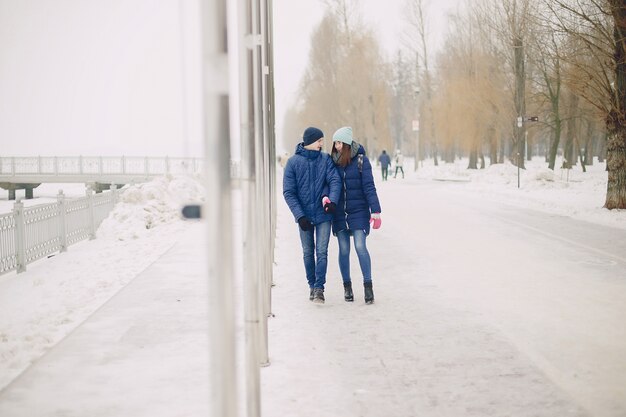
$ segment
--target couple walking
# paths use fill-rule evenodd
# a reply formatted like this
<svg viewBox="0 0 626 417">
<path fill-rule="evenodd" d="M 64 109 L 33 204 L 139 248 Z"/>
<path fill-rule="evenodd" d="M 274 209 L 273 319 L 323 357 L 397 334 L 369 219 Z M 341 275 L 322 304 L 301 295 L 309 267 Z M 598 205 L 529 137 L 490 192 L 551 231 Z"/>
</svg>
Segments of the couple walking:
<svg viewBox="0 0 626 417">
<path fill-rule="evenodd" d="M 288 161 L 284 172 L 283 195 L 299 227 L 306 276 L 310 289 L 310 300 L 317 303 L 325 303 L 324 290 L 327 268 L 327 251 L 331 230 L 337 238 L 339 249 L 339 266 L 343 281 L 345 301 L 354 301 L 350 271 L 350 238 L 352 237 L 363 277 L 365 303 L 370 304 L 374 302 L 371 272 L 371 259 L 366 246 L 366 241 L 372 222 L 374 230 L 381 226 L 381 210 L 373 178 L 371 165 L 362 146 L 353 140 L 351 127 L 342 127 L 334 133 L 331 155 L 323 152 L 323 131 L 314 127 L 309 127 L 304 132 L 302 142 L 297 145 L 295 153 Z"/>
</svg>

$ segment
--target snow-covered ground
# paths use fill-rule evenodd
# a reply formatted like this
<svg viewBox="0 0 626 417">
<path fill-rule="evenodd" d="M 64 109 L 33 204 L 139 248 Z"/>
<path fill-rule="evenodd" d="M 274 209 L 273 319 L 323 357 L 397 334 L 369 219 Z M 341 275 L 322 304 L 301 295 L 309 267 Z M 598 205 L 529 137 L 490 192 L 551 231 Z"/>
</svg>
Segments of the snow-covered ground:
<svg viewBox="0 0 626 417">
<path fill-rule="evenodd" d="M 509 162 L 487 166 L 486 169 L 467 170 L 467 160 L 458 160 L 453 164 L 441 164 L 436 168 L 430 159 L 414 174 L 416 178 L 444 181 L 469 181 L 464 190 L 478 194 L 486 200 L 503 202 L 522 208 L 527 208 L 570 217 L 613 227 L 626 228 L 626 210 L 610 211 L 602 208 L 606 199 L 607 180 L 606 163 L 598 163 L 596 159 L 594 164 L 586 167 L 587 172 L 583 172 L 580 164 L 568 170 L 564 169 L 549 170 L 543 158 L 536 158 L 525 162 L 526 169 L 519 170 L 519 189 L 518 185 L 518 168 Z M 562 166 L 562 161 L 557 160 L 556 167 Z"/>
<path fill-rule="evenodd" d="M 375 176 L 383 208 L 383 226 L 367 240 L 372 254 L 377 304 L 364 306 L 357 286 L 354 305 L 342 302 L 336 256 L 336 242 L 331 238 L 326 306 L 319 307 L 308 303 L 296 227 L 280 196 L 273 307 L 276 317 L 270 320 L 270 366 L 262 370 L 264 416 L 330 416 L 429 415 L 438 416 L 485 415 L 546 416 L 577 415 L 619 416 L 624 410 L 626 362 L 620 353 L 625 346 L 623 301 L 626 291 L 623 254 L 590 257 L 579 247 L 554 246 L 547 232 L 516 231 L 488 221 L 505 216 L 508 208 L 540 210 L 556 223 L 569 217 L 620 229 L 626 228 L 626 211 L 609 211 L 602 208 L 607 185 L 603 163 L 590 166 L 586 174 L 575 168 L 568 173 L 546 171 L 544 161 L 531 161 L 521 175 L 521 188 L 517 188 L 517 168 L 507 164 L 476 171 L 465 171 L 466 161 L 435 167 L 427 161 L 416 173 L 407 162 L 404 179 L 390 177 L 385 183 Z M 176 213 L 183 202 L 201 198 L 202 188 L 193 180 L 168 178 L 126 190 L 118 208 L 100 228 L 97 239 L 72 246 L 68 252 L 29 265 L 27 273 L 0 275 L 0 388 L 8 384 L 90 316 L 197 225 L 182 222 Z M 518 253 L 522 263 L 513 266 L 509 253 Z M 358 263 L 352 267 L 358 277 Z"/>
<path fill-rule="evenodd" d="M 204 191 L 196 179 L 185 177 L 162 177 L 151 182 L 127 187 L 121 192 L 120 201 L 107 219 L 99 227 L 96 240 L 81 242 L 68 248 L 68 252 L 29 264 L 25 273 L 19 274 L 12 272 L 0 277 L 0 388 L 5 385 L 81 323 L 162 254 L 176 243 L 178 234 L 186 227 L 180 219 L 180 207 L 185 203 L 203 201 Z M 54 184 L 43 187 L 40 198 L 24 201 L 31 205 L 51 202 L 60 186 Z M 65 194 L 70 198 L 84 195 L 84 186 L 73 184 L 63 184 Z"/>
</svg>

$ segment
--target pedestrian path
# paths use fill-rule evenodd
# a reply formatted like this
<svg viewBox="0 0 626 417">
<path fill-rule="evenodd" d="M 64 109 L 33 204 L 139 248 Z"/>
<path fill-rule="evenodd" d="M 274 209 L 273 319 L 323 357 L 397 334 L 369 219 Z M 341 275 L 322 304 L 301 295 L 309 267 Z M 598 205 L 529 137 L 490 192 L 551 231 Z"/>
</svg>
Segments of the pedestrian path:
<svg viewBox="0 0 626 417">
<path fill-rule="evenodd" d="M 625 319 L 623 267 L 620 263 L 586 262 L 579 247 L 555 246 L 548 236 L 519 231 L 509 219 L 502 223 L 493 212 L 484 213 L 430 187 L 406 182 L 380 187 L 381 200 L 404 203 L 383 206 L 383 226 L 368 238 L 373 268 L 375 305 L 364 305 L 357 259 L 352 262 L 355 302 L 343 301 L 336 242 L 331 236 L 325 305 L 309 303 L 296 224 L 279 197 L 272 312 L 275 316 L 269 319 L 269 366 L 261 369 L 262 416 L 392 417 L 501 417 L 624 416 L 624 331 L 615 325 Z M 204 228 L 198 223 L 169 250 L 0 393 L 0 417 L 118 417 L 203 416 L 209 413 L 207 301 Z M 531 226 L 532 215 L 523 220 Z"/>
<path fill-rule="evenodd" d="M 45 417 L 50 416 L 77 417 L 208 416 L 208 360 L 207 299 L 203 237 L 203 228 L 197 224 L 167 252 L 112 298 L 69 335 L 0 392 L 0 417 Z"/>
<path fill-rule="evenodd" d="M 425 245 L 440 249 L 439 237 L 427 235 L 412 238 L 413 228 L 428 218 L 410 225 L 409 216 L 416 214 L 410 201 L 407 206 L 383 209 L 383 224 L 381 230 L 373 231 L 367 242 L 372 256 L 375 304 L 370 306 L 364 303 L 358 263 L 352 263 L 355 302 L 344 302 L 341 279 L 336 264 L 337 255 L 336 242 L 331 238 L 325 305 L 319 306 L 308 302 L 295 226 L 287 215 L 279 220 L 273 305 L 269 336 L 271 366 L 262 369 L 263 416 L 375 417 L 380 416 L 409 417 L 516 416 L 588 416 L 572 396 L 553 381 L 488 319 L 460 304 L 455 304 L 441 288 L 436 278 L 440 274 L 458 274 L 452 255 L 442 262 L 426 250 Z"/>
</svg>

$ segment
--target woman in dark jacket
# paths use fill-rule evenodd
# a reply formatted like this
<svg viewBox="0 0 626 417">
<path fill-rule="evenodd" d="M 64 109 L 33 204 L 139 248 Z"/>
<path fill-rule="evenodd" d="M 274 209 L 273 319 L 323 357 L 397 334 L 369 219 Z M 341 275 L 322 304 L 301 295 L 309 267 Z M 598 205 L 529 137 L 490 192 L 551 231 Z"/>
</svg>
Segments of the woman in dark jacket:
<svg viewBox="0 0 626 417">
<path fill-rule="evenodd" d="M 323 144 L 323 132 L 315 127 L 309 127 L 304 132 L 302 142 L 297 145 L 295 153 L 288 161 L 284 170 L 283 187 L 283 194 L 286 202 L 299 226 L 299 231 L 303 252 L 305 271 L 310 290 L 309 299 L 316 303 L 324 303 L 324 288 L 327 270 L 327 250 L 330 236 L 332 215 L 341 191 L 341 185 L 338 175 L 329 155 L 321 151 Z"/>
<path fill-rule="evenodd" d="M 374 182 L 371 164 L 362 146 L 353 140 L 351 127 L 342 127 L 336 131 L 333 137 L 334 144 L 331 155 L 342 181 L 342 192 L 334 215 L 332 227 L 333 234 L 337 236 L 339 247 L 339 265 L 343 280 L 345 301 L 350 301 L 354 299 L 350 274 L 350 235 L 354 240 L 354 244 L 363 276 L 365 301 L 368 305 L 374 302 L 371 273 L 371 259 L 366 246 L 366 239 L 370 231 L 370 222 L 376 230 L 381 224 L 380 214 L 381 209 Z"/>
</svg>

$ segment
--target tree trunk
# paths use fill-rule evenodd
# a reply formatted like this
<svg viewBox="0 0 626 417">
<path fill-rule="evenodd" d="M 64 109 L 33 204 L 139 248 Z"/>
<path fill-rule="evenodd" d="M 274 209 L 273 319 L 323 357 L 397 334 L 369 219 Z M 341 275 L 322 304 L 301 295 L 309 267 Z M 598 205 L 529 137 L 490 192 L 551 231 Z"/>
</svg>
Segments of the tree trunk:
<svg viewBox="0 0 626 417">
<path fill-rule="evenodd" d="M 554 134 L 550 148 L 549 155 L 549 169 L 554 170 L 555 166 L 555 162 L 558 150 L 560 140 L 561 132 L 561 121 L 562 120 L 558 119 L 555 121 Z"/>
<path fill-rule="evenodd" d="M 567 134 L 563 154 L 566 161 L 566 169 L 576 165 L 577 161 L 577 152 L 575 149 L 574 143 L 579 133 L 577 125 L 578 125 L 578 112 L 579 96 L 572 93 L 570 97 L 568 109 L 568 117 L 566 125 L 567 127 Z"/>
<path fill-rule="evenodd" d="M 599 147 L 597 155 L 598 155 L 598 162 L 601 163 L 605 162 L 606 148 L 607 141 L 608 139 L 606 134 L 603 134 L 601 138 L 599 140 Z"/>
<path fill-rule="evenodd" d="M 469 156 L 469 160 L 468 169 L 477 169 L 478 153 L 478 147 L 476 143 L 473 143 L 470 150 Z M 476 142 L 475 139 L 474 142 Z"/>
<path fill-rule="evenodd" d="M 626 35 L 626 0 L 610 0 L 614 23 L 615 51 L 614 55 L 615 65 L 615 84 L 616 94 L 612 97 L 613 107 L 607 118 L 607 131 L 608 135 L 607 148 L 607 162 L 608 176 L 606 202 L 604 207 L 608 209 L 626 209 L 626 52 L 624 36 Z"/>
<path fill-rule="evenodd" d="M 489 132 L 490 137 L 489 139 L 490 165 L 494 164 L 498 162 L 497 142 L 496 137 L 496 133 L 492 128 Z"/>
<path fill-rule="evenodd" d="M 604 207 L 608 209 L 626 209 L 626 126 L 623 122 L 624 119 L 622 114 L 622 121 L 608 138 L 607 145 L 607 163 L 608 177 L 606 203 Z"/>
<path fill-rule="evenodd" d="M 515 109 L 518 117 L 525 118 L 525 72 L 524 51 L 523 38 L 518 35 L 513 38 L 514 52 L 515 82 Z M 524 149 L 525 127 L 524 120 L 521 127 L 518 127 L 516 119 L 514 131 L 514 144 L 513 155 L 515 164 L 524 169 Z"/>
<path fill-rule="evenodd" d="M 583 161 L 585 166 L 589 166 L 593 165 L 593 150 L 595 142 L 594 137 L 594 124 L 589 120 L 587 128 L 587 132 L 584 143 L 583 155 L 584 157 Z"/>
</svg>

